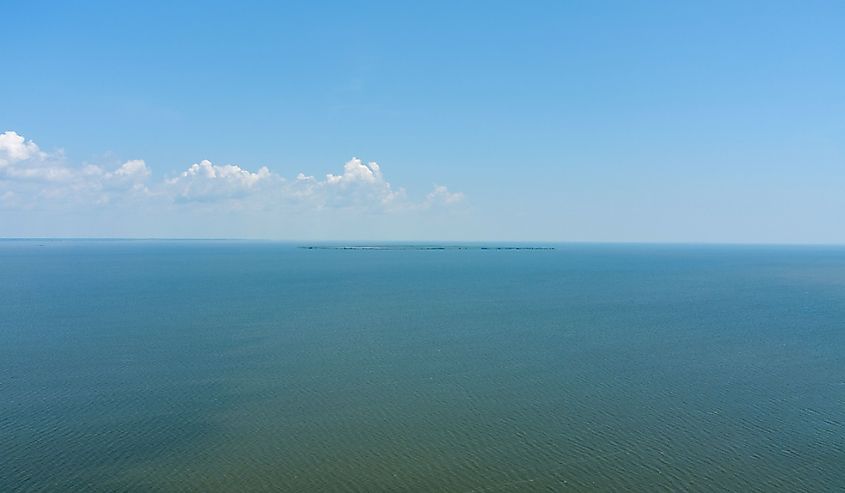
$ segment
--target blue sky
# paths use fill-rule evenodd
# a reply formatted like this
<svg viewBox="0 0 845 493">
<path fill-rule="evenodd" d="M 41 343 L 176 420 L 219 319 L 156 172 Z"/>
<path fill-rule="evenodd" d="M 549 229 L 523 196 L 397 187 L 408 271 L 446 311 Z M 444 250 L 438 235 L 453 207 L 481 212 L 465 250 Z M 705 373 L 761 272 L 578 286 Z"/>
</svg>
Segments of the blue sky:
<svg viewBox="0 0 845 493">
<path fill-rule="evenodd" d="M 625 241 L 845 243 L 845 2 L 606 2 L 32 2 L 3 4 L 0 37 L 3 49 L 0 95 L 0 236 L 247 237 L 284 239 Z"/>
</svg>

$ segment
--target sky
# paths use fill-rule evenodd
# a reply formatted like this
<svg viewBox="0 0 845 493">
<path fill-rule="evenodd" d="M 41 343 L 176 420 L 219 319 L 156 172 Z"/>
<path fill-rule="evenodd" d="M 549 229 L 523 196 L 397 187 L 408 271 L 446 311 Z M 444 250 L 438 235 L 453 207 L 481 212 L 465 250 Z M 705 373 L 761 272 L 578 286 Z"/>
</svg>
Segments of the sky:
<svg viewBox="0 0 845 493">
<path fill-rule="evenodd" d="M 60 2 L 0 0 L 0 237 L 266 238 L 283 240 L 520 241 L 775 243 L 845 243 L 845 1 L 772 1 L 336 2 Z"/>
</svg>

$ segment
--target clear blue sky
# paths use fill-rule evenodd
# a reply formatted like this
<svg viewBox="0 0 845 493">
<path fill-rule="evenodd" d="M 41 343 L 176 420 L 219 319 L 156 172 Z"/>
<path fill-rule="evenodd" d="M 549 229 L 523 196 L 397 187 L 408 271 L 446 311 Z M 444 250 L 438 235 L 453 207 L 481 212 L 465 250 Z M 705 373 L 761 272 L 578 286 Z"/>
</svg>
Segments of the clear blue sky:
<svg viewBox="0 0 845 493">
<path fill-rule="evenodd" d="M 214 236 L 295 239 L 394 239 L 845 243 L 845 1 L 612 2 L 27 2 L 0 4 L 0 75 L 0 206 L 0 236 Z"/>
</svg>

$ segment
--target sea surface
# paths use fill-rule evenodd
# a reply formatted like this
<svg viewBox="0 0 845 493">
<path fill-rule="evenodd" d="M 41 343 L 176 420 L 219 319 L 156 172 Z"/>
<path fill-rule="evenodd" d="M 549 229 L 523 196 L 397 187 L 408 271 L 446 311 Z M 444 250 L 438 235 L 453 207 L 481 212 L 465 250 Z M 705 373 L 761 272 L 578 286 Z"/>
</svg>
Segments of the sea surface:
<svg viewBox="0 0 845 493">
<path fill-rule="evenodd" d="M 511 250 L 472 248 L 305 248 L 289 243 L 221 241 L 0 241 L 0 491 L 360 491 L 512 492 L 531 491 L 738 491 L 845 492 L 845 248 L 768 246 L 538 245 L 554 249 Z"/>
</svg>

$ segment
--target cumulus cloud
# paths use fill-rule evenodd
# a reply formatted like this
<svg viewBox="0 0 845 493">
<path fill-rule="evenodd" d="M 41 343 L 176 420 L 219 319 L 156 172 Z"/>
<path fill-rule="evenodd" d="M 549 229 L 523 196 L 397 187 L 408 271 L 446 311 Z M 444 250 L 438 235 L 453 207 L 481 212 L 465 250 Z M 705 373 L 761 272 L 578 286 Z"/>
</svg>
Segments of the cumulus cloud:
<svg viewBox="0 0 845 493">
<path fill-rule="evenodd" d="M 11 130 L 0 134 L 0 206 L 4 208 L 31 208 L 51 205 L 62 206 L 85 204 L 98 205 L 126 199 L 148 192 L 145 182 L 151 173 L 143 160 L 129 160 L 111 170 L 97 165 L 75 166 L 69 165 L 61 151 L 45 152 L 35 143 Z"/>
<path fill-rule="evenodd" d="M 465 198 L 463 193 L 459 192 L 451 192 L 446 186 L 440 185 L 436 185 L 434 189 L 427 195 L 424 204 L 427 207 L 431 207 L 441 205 L 453 205 L 462 202 Z"/>
<path fill-rule="evenodd" d="M 6 131 L 0 135 L 0 168 L 6 167 L 16 162 L 28 160 L 35 157 L 40 157 L 44 155 L 36 144 L 30 140 L 28 141 L 22 136 L 13 131 Z"/>
<path fill-rule="evenodd" d="M 129 200 L 147 200 L 159 205 L 200 203 L 216 207 L 234 205 L 235 209 L 250 204 L 268 209 L 288 207 L 317 210 L 340 208 L 390 213 L 399 211 L 420 210 L 458 204 L 464 200 L 463 194 L 452 192 L 445 186 L 435 186 L 422 200 L 412 201 L 404 188 L 394 186 L 385 178 L 379 164 L 354 158 L 345 163 L 341 174 L 329 173 L 322 179 L 300 173 L 292 180 L 287 180 L 263 166 L 253 172 L 236 164 L 215 164 L 207 160 L 192 164 L 179 174 L 163 179 L 151 180 L 152 172 L 143 160 L 133 159 L 111 168 L 98 165 L 69 166 L 61 152 L 44 152 L 35 143 L 12 131 L 0 134 L 0 207 L 24 207 L 38 202 L 106 204 Z"/>
<path fill-rule="evenodd" d="M 132 185 L 145 182 L 151 173 L 144 160 L 128 160 L 112 171 L 108 170 L 96 165 L 89 165 L 84 167 L 77 173 L 75 173 L 76 177 L 92 184 L 108 186 L 121 185 Z"/>
<path fill-rule="evenodd" d="M 122 178 L 135 179 L 143 179 L 150 175 L 150 172 L 143 160 L 130 160 L 121 165 L 114 173 L 114 175 Z"/>
<path fill-rule="evenodd" d="M 321 208 L 328 207 L 355 207 L 382 208 L 389 210 L 407 206 L 407 192 L 402 188 L 395 189 L 383 176 L 380 167 L 376 162 L 364 163 L 359 158 L 354 158 L 344 164 L 344 172 L 340 175 L 328 173 L 323 181 L 300 173 L 292 187 L 292 194 L 308 201 Z"/>
<path fill-rule="evenodd" d="M 0 135 L 0 176 L 9 179 L 59 181 L 67 179 L 73 174 L 62 162 L 63 157 L 60 152 L 51 154 L 41 151 L 38 145 L 13 131 L 6 131 Z"/>
<path fill-rule="evenodd" d="M 232 198 L 244 197 L 261 189 L 263 185 L 277 178 L 271 173 L 267 167 L 261 167 L 257 172 L 251 172 L 236 165 L 215 165 L 207 160 L 192 164 L 188 169 L 176 177 L 164 181 L 166 191 L 172 194 L 177 200 L 186 201 L 205 201 Z"/>
</svg>

